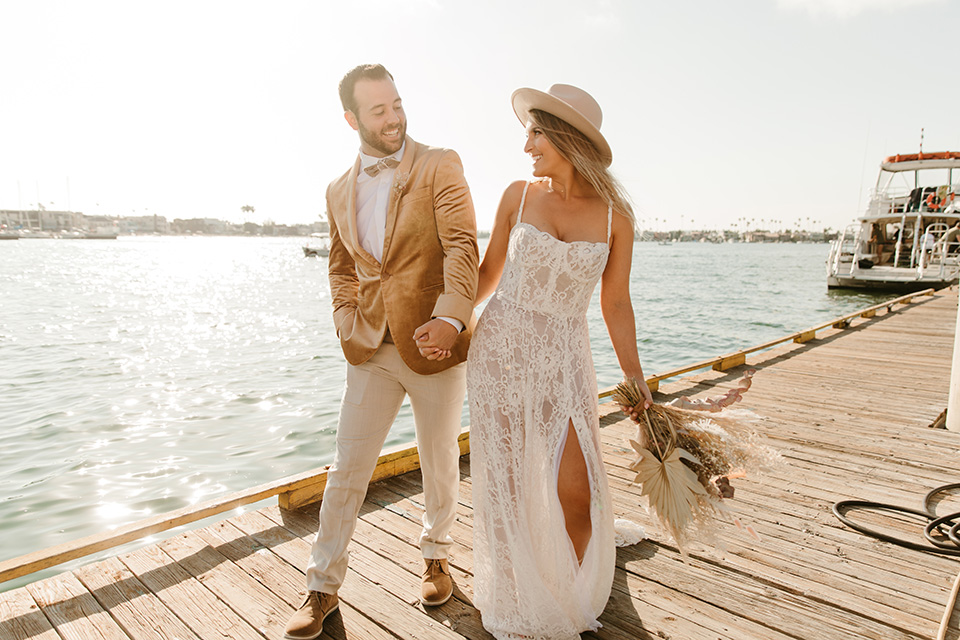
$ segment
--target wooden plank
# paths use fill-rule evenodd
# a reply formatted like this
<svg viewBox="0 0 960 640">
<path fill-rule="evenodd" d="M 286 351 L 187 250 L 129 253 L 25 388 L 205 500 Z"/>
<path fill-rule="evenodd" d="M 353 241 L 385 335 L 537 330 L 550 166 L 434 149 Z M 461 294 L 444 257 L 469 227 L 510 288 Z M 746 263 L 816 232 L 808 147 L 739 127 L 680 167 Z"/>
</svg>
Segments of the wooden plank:
<svg viewBox="0 0 960 640">
<path fill-rule="evenodd" d="M 117 558 L 111 558 L 101 562 L 84 566 L 74 571 L 78 579 L 90 592 L 101 606 L 115 619 L 131 638 L 144 638 L 157 637 L 183 639 L 200 638 L 172 612 Z"/>
<path fill-rule="evenodd" d="M 650 635 L 642 626 L 646 620 L 661 620 L 671 636 L 693 639 L 736 639 L 752 637 L 768 640 L 785 640 L 789 637 L 755 624 L 739 621 L 721 610 L 712 611 L 706 624 L 700 619 L 693 621 L 677 616 L 676 600 L 684 601 L 684 596 L 658 584 L 647 585 L 642 602 L 633 602 L 627 590 L 616 591 L 615 580 L 615 593 L 601 620 L 605 628 L 590 637 L 619 638 L 662 637 Z M 411 575 L 419 570 L 419 554 L 415 548 L 411 553 L 397 553 L 392 537 L 400 544 L 411 546 L 417 539 L 421 528 L 422 494 L 418 489 L 418 476 L 414 473 L 376 485 L 371 490 L 377 500 L 395 507 L 372 509 L 359 521 L 354 543 L 379 549 L 382 557 L 392 552 L 396 562 L 407 565 Z M 452 534 L 458 544 L 454 547 L 451 568 L 456 584 L 455 597 L 467 603 L 472 596 L 472 576 L 461 568 L 472 570 L 472 556 L 459 550 L 469 548 L 472 539 L 469 517 L 466 511 L 461 511 Z M 303 536 L 315 526 L 311 517 L 287 512 L 282 515 L 285 526 Z M 392 571 L 386 562 L 376 560 L 373 565 L 364 565 L 357 570 L 375 572 Z M 476 637 L 467 631 L 462 617 L 458 617 L 456 630 L 468 637 Z M 662 608 L 652 605 L 650 591 L 661 593 L 658 601 Z M 692 602 L 691 606 L 711 610 L 710 606 Z M 639 608 L 643 613 L 643 621 L 635 614 Z M 274 514 L 273 508 L 266 508 L 263 513 Z M 399 488 L 403 489 L 399 495 L 392 492 Z M 620 584 L 626 583 L 626 578 L 620 578 Z M 744 636 L 744 628 L 751 630 Z M 350 555 L 352 565 L 355 554 Z"/>
<path fill-rule="evenodd" d="M 251 577 L 239 567 L 198 537 L 189 533 L 162 541 L 158 547 L 173 559 L 183 568 L 263 635 L 281 636 L 287 621 L 295 610 L 294 606 L 282 599 Z"/>
<path fill-rule="evenodd" d="M 89 640 L 93 638 L 100 640 L 128 640 L 129 636 L 121 628 L 100 606 L 94 598 L 72 574 L 63 574 L 58 576 L 30 584 L 25 587 L 37 603 L 63 640 Z"/>
<path fill-rule="evenodd" d="M 237 529 L 252 538 L 266 550 L 279 562 L 298 575 L 301 593 L 305 593 L 306 580 L 303 571 L 306 566 L 306 558 L 302 556 L 302 540 L 271 520 L 263 516 L 262 512 L 249 512 L 236 517 L 230 521 Z M 339 613 L 329 619 L 325 624 L 325 634 L 333 638 L 355 638 L 367 640 L 395 640 L 396 636 L 377 624 L 341 598 Z M 312 541 L 312 533 L 305 535 Z M 300 565 L 291 563 L 301 559 Z M 303 600 L 299 600 L 295 603 L 298 607 Z M 275 506 L 267 509 L 276 510 Z"/>
<path fill-rule="evenodd" d="M 60 636 L 55 631 L 30 594 L 24 587 L 0 593 L 0 638 L 11 640 L 60 640 Z"/>
<path fill-rule="evenodd" d="M 684 563 L 677 554 L 670 554 L 661 546 L 653 556 L 636 547 L 623 549 L 626 570 L 674 587 L 747 620 L 779 630 L 783 633 L 821 640 L 847 640 L 852 637 L 872 637 L 890 640 L 916 640 L 914 635 L 809 597 L 804 594 L 793 593 L 732 570 L 725 566 L 691 557 Z"/>
<path fill-rule="evenodd" d="M 619 569 L 615 581 L 613 597 L 600 621 L 613 633 L 634 633 L 636 637 L 642 637 L 641 628 L 634 625 L 648 619 L 658 620 L 657 631 L 672 637 L 693 638 L 761 638 L 768 640 L 791 637 L 752 622 L 740 619 L 707 603 L 689 597 L 657 583 L 647 582 L 640 595 L 641 603 L 627 604 L 632 595 L 624 586 L 617 592 L 617 584 L 625 585 L 628 580 Z M 393 509 L 382 508 L 370 511 L 363 519 L 376 520 L 383 531 L 415 540 L 419 532 L 422 509 L 422 491 L 417 474 L 406 474 L 370 489 L 377 500 L 394 505 Z M 471 536 L 469 509 L 463 509 L 458 512 L 458 526 L 453 526 L 452 536 L 459 545 L 470 546 Z M 678 603 L 683 603 L 687 610 L 700 612 L 696 617 L 685 618 L 678 609 Z M 466 554 L 459 562 L 471 561 L 465 568 L 472 570 L 472 558 Z M 399 501 L 388 495 L 397 490 L 403 498 Z M 636 618 L 637 607 L 645 614 L 642 621 Z M 457 583 L 466 592 L 471 583 Z M 603 638 L 606 631 L 602 630 L 597 635 Z"/>
<path fill-rule="evenodd" d="M 120 560 L 143 584 L 198 636 L 204 639 L 239 640 L 262 640 L 263 636 L 225 603 L 220 600 L 208 589 L 157 547 L 153 545 L 121 556 Z"/>
<path fill-rule="evenodd" d="M 862 554 L 855 545 L 874 545 L 870 540 L 850 534 L 848 543 L 841 546 L 822 538 L 824 527 L 830 525 L 829 521 L 793 519 L 798 524 L 788 528 L 784 522 L 768 522 L 759 510 L 745 509 L 738 504 L 745 520 L 757 530 L 761 538 L 759 542 L 741 534 L 731 525 L 720 527 L 718 532 L 724 552 L 692 544 L 688 553 L 709 562 L 717 562 L 790 592 L 813 594 L 815 598 L 846 610 L 859 612 L 883 623 L 903 625 L 903 619 L 914 625 L 922 625 L 936 616 L 943 596 L 934 598 L 929 594 L 940 592 L 940 586 L 933 587 L 921 571 L 922 554 L 916 553 L 913 576 L 893 570 L 896 563 L 884 565 L 884 553 L 866 551 L 871 556 L 869 564 L 859 564 L 856 559 Z M 652 536 L 662 536 L 656 523 L 646 528 Z M 619 495 L 615 502 L 615 509 L 623 506 Z M 664 541 L 659 543 L 672 548 L 672 543 Z"/>
<path fill-rule="evenodd" d="M 382 585 L 364 576 L 351 567 L 339 593 L 341 600 L 350 604 L 390 631 L 398 637 L 411 640 L 422 638 L 455 640 L 462 637 L 430 617 L 445 606 L 428 614 L 419 603 L 419 580 L 415 590 L 407 591 L 405 597 L 399 598 L 388 595 L 390 591 L 384 591 Z M 305 567 L 309 557 L 311 544 L 296 533 L 289 531 L 288 544 L 274 548 L 277 553 L 283 553 L 284 560 L 293 566 Z M 299 534 L 309 537 L 316 527 L 308 521 L 298 520 Z M 351 546 L 351 557 L 367 553 L 354 542 Z M 242 522 L 248 523 L 263 514 L 248 515 Z"/>
</svg>

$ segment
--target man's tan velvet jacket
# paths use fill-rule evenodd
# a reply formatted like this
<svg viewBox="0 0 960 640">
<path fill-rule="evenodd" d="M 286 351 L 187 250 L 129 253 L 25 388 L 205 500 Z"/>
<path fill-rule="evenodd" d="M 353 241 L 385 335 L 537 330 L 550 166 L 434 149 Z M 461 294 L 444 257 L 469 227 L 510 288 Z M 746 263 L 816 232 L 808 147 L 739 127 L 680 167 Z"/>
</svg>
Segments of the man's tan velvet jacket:
<svg viewBox="0 0 960 640">
<path fill-rule="evenodd" d="M 477 287 L 479 258 L 474 208 L 459 156 L 454 151 L 418 144 L 408 136 L 401 164 L 397 167 L 388 202 L 382 264 L 360 246 L 357 230 L 356 203 L 356 183 L 360 164 L 359 157 L 350 170 L 327 187 L 326 202 L 331 241 L 328 272 L 334 309 L 334 320 L 346 359 L 355 366 L 368 360 L 380 346 L 388 329 L 404 362 L 418 374 L 437 373 L 465 360 L 475 321 L 473 309 Z M 450 358 L 434 362 L 421 356 L 412 337 L 416 328 L 433 318 L 444 316 L 459 319 L 466 327 L 457 338 Z"/>
</svg>

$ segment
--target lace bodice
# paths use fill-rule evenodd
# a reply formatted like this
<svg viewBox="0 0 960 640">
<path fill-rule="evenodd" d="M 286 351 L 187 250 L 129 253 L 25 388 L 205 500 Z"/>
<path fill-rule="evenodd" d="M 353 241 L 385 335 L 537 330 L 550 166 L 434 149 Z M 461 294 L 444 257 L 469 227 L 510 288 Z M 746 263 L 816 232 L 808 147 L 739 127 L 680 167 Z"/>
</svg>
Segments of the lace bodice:
<svg viewBox="0 0 960 640">
<path fill-rule="evenodd" d="M 606 265 L 611 231 L 612 207 L 608 207 L 607 242 L 564 242 L 528 223 L 522 221 L 523 209 L 527 190 L 525 186 L 516 223 L 511 233 L 505 266 L 496 294 L 501 300 L 544 315 L 564 317 L 585 315 L 594 289 Z"/>
</svg>

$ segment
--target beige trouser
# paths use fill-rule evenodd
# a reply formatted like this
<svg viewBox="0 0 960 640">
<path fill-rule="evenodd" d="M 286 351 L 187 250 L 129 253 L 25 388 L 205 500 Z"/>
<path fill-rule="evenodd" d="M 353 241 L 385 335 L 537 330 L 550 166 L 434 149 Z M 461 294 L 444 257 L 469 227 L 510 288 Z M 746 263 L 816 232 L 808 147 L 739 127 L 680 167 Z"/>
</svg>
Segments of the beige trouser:
<svg viewBox="0 0 960 640">
<path fill-rule="evenodd" d="M 409 395 L 413 412 L 423 480 L 425 511 L 419 544 L 424 558 L 446 558 L 452 542 L 449 534 L 455 515 L 459 489 L 459 449 L 458 440 L 465 389 L 465 362 L 437 374 L 423 375 L 413 372 L 401 359 L 394 344 L 385 342 L 368 362 L 355 366 L 347 364 L 347 376 L 338 425 L 335 459 L 328 473 L 320 510 L 319 529 L 307 568 L 307 585 L 309 590 L 336 594 L 346 574 L 348 559 L 347 548 L 356 526 L 356 521 L 380 452 L 405 396 Z"/>
</svg>

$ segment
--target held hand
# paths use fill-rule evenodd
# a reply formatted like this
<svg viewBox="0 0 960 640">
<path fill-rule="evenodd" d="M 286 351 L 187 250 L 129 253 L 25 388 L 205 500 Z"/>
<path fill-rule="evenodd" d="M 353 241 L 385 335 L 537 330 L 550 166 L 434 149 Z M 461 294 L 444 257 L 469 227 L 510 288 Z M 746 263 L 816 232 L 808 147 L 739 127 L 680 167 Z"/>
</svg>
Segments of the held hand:
<svg viewBox="0 0 960 640">
<path fill-rule="evenodd" d="M 643 398 L 642 402 L 634 406 L 621 405 L 621 410 L 628 416 L 635 421 L 639 422 L 641 413 L 652 406 L 653 402 L 652 395 L 647 385 L 644 381 L 642 377 L 636 377 L 635 380 Z"/>
<path fill-rule="evenodd" d="M 621 410 L 629 417 L 636 422 L 640 422 L 641 418 L 641 413 L 644 409 L 649 407 L 649 405 L 639 406 L 631 406 L 621 405 Z"/>
<path fill-rule="evenodd" d="M 451 351 L 447 350 L 442 350 L 431 347 L 419 349 L 421 355 L 429 360 L 442 360 L 451 356 Z"/>
<path fill-rule="evenodd" d="M 653 404 L 653 400 L 652 395 L 645 381 L 641 377 L 639 386 L 644 396 L 643 409 L 649 409 Z"/>
<path fill-rule="evenodd" d="M 413 337 L 421 355 L 429 360 L 442 360 L 451 356 L 451 350 L 459 333 L 454 326 L 442 319 L 432 319 L 416 329 Z"/>
</svg>

